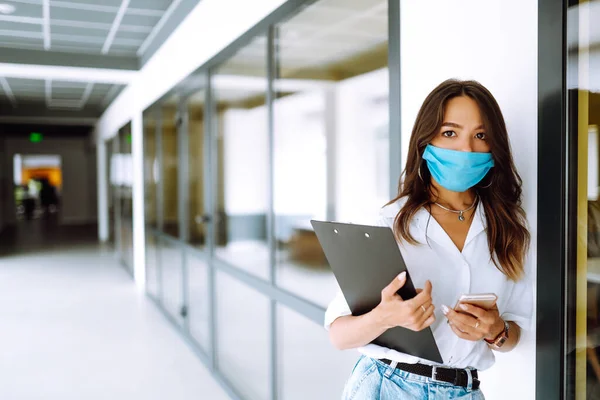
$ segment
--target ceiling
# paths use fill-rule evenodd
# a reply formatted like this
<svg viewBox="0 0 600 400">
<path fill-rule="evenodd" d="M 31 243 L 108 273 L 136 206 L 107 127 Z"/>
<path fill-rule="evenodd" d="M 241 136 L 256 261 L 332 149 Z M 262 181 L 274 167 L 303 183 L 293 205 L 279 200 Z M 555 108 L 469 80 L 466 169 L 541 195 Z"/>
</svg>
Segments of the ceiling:
<svg viewBox="0 0 600 400">
<path fill-rule="evenodd" d="M 317 87 L 321 88 L 328 83 L 345 79 L 385 67 L 387 63 L 388 19 L 388 0 L 320 0 L 302 7 L 295 15 L 276 25 L 277 64 L 280 78 L 274 83 L 275 89 L 281 92 L 293 92 Z M 213 86 L 217 89 L 217 101 L 233 103 L 253 99 L 261 100 L 267 88 L 266 79 L 266 69 L 267 39 L 264 34 L 253 39 L 230 59 L 216 70 Z M 199 93 L 190 100 L 196 104 L 202 103 L 203 94 Z"/>
<path fill-rule="evenodd" d="M 138 71 L 149 59 L 200 0 L 0 0 L 0 63 L 76 67 L 112 70 Z M 72 81 L 66 77 L 62 80 L 47 79 L 41 74 L 38 79 L 26 79 L 0 75 L 0 117 L 12 116 L 17 118 L 33 114 L 42 116 L 66 118 L 74 115 L 92 120 L 99 117 L 109 104 L 125 88 L 124 84 L 97 79 L 86 81 L 80 78 Z"/>
<path fill-rule="evenodd" d="M 298 75 L 303 78 L 340 80 L 347 78 L 346 69 L 351 69 L 359 64 L 369 62 L 368 58 L 377 50 L 383 54 L 384 63 L 387 59 L 388 23 L 388 11 L 387 0 L 321 0 L 303 7 L 297 14 L 277 25 L 276 41 L 280 76 L 291 77 Z M 262 36 L 257 38 L 237 53 L 235 57 L 220 70 L 225 73 L 244 71 L 246 75 L 253 66 L 258 73 L 265 74 L 266 37 Z M 358 62 L 356 57 L 365 57 Z"/>
<path fill-rule="evenodd" d="M 300 8 L 296 14 L 276 25 L 277 63 L 281 79 L 275 80 L 275 90 L 282 92 L 292 92 L 323 87 L 330 83 L 382 68 L 387 65 L 388 15 L 387 0 L 318 0 Z M 252 39 L 227 61 L 216 69 L 212 84 L 216 92 L 216 101 L 226 103 L 243 103 L 250 99 L 257 102 L 265 101 L 267 63 L 267 37 L 263 34 Z M 194 93 L 188 99 L 193 105 L 202 105 L 205 99 L 203 90 L 204 77 L 191 75 L 171 92 Z M 169 96 L 159 103 L 163 106 L 174 107 L 178 101 L 177 96 Z"/>
<path fill-rule="evenodd" d="M 5 96 L 8 103 L 14 108 L 29 106 L 38 106 L 43 103 L 43 106 L 49 110 L 63 110 L 76 111 L 87 110 L 93 113 L 101 113 L 114 98 L 124 87 L 124 85 L 112 84 L 76 82 L 65 81 L 10 78 L 0 78 L 0 86 L 5 94 L 12 93 L 12 95 Z"/>
<path fill-rule="evenodd" d="M 154 41 L 161 42 L 161 30 L 169 25 L 178 24 L 182 19 L 178 9 L 185 10 L 184 17 L 189 11 L 190 5 L 195 6 L 199 1 L 167 0 L 11 0 L 6 1 L 0 0 L 0 4 L 6 4 L 14 6 L 14 12 L 7 14 L 0 13 L 0 48 L 28 49 L 41 51 L 114 56 L 127 56 L 147 59 L 150 53 L 156 50 L 156 46 L 152 46 Z M 173 30 L 169 28 L 167 34 Z"/>
</svg>

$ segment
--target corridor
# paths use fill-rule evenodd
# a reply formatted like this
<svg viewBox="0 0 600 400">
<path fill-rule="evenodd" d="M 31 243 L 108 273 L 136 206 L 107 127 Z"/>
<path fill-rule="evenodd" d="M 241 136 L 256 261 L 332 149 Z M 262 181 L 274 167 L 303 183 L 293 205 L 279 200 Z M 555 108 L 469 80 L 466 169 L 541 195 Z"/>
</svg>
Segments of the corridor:
<svg viewBox="0 0 600 400">
<path fill-rule="evenodd" d="M 117 261 L 112 250 L 94 244 L 95 227 L 64 229 L 40 220 L 20 224 L 14 232 L 6 232 L 0 239 L 0 341 L 3 345 L 0 360 L 0 398 L 10 400 L 51 399 L 72 400 L 199 399 L 221 400 L 229 398 L 199 360 L 148 298 L 137 291 L 131 279 Z"/>
</svg>

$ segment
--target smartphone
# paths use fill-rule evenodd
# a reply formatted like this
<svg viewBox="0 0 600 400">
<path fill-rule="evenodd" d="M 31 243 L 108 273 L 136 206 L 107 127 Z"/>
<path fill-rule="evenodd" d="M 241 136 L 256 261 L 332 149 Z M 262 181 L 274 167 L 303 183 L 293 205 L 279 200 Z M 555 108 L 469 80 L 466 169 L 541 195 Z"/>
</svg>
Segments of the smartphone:
<svg viewBox="0 0 600 400">
<path fill-rule="evenodd" d="M 463 294 L 459 299 L 454 308 L 458 311 L 463 311 L 458 308 L 459 304 L 464 303 L 470 304 L 481 308 L 487 310 L 491 309 L 494 305 L 497 299 L 496 295 L 492 293 L 486 293 L 482 294 Z"/>
</svg>

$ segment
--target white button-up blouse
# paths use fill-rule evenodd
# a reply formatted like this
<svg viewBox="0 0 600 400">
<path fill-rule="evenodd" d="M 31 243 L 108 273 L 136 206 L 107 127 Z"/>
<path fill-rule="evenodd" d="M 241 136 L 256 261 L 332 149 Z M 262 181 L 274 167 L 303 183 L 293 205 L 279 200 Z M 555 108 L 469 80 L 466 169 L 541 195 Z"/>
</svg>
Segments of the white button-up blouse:
<svg viewBox="0 0 600 400">
<path fill-rule="evenodd" d="M 419 244 L 415 246 L 404 242 L 399 247 L 416 288 L 423 288 L 426 280 L 430 280 L 432 284 L 432 295 L 436 319 L 431 328 L 445 365 L 456 368 L 465 368 L 469 367 L 484 370 L 492 366 L 495 360 L 493 352 L 483 340 L 475 342 L 462 339 L 455 335 L 442 312 L 442 304 L 452 308 L 462 294 L 495 293 L 498 297 L 497 303 L 501 317 L 507 321 L 513 321 L 526 330 L 530 328 L 533 309 L 533 295 L 532 286 L 527 277 L 516 283 L 508 279 L 493 264 L 489 253 L 485 225 L 486 220 L 483 207 L 477 206 L 462 253 L 458 249 L 444 230 L 426 209 L 419 210 L 411 222 L 410 231 Z M 369 357 L 408 363 L 422 363 L 434 365 L 432 361 L 422 359 L 371 343 L 359 348 L 358 351 Z M 334 320 L 341 316 L 352 315 L 343 293 L 339 292 L 325 311 L 325 328 L 328 329 Z M 382 209 L 377 225 L 393 228 L 394 220 L 405 200 L 401 200 Z"/>
</svg>

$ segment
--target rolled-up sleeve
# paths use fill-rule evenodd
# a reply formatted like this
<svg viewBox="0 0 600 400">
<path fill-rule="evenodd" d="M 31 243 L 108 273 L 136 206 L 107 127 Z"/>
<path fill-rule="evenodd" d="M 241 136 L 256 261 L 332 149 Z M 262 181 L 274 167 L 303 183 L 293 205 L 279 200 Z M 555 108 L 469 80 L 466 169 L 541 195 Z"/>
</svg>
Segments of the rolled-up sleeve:
<svg viewBox="0 0 600 400">
<path fill-rule="evenodd" d="M 345 299 L 343 294 L 340 289 L 335 297 L 330 303 L 325 313 L 324 324 L 325 329 L 328 330 L 333 322 L 338 318 L 343 316 L 352 315 L 351 311 Z"/>
<path fill-rule="evenodd" d="M 516 323 L 522 330 L 531 330 L 534 305 L 533 292 L 533 286 L 528 276 L 517 282 L 512 284 L 512 289 L 508 298 L 507 304 L 504 310 L 500 310 L 502 319 Z"/>
</svg>

